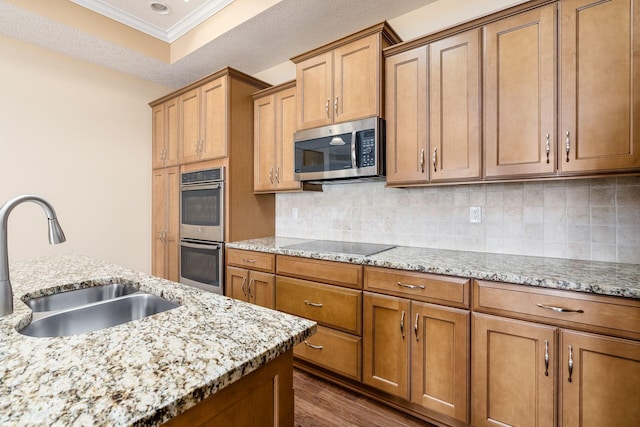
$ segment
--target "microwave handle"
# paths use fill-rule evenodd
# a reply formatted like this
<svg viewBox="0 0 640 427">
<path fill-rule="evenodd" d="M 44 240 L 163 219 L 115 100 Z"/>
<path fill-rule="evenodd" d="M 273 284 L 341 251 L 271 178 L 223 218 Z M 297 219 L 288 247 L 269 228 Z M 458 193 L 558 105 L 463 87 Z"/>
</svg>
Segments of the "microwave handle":
<svg viewBox="0 0 640 427">
<path fill-rule="evenodd" d="M 352 133 L 351 144 L 351 156 L 352 168 L 355 169 L 359 166 L 357 164 L 356 153 L 356 148 L 357 142 L 356 140 L 357 136 L 357 132 L 355 129 Z"/>
</svg>

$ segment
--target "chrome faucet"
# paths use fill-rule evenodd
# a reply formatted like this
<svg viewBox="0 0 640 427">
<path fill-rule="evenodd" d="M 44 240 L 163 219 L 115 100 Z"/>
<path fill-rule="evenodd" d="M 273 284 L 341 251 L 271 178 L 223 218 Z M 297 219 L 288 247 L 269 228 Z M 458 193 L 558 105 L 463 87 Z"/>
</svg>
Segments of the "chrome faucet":
<svg viewBox="0 0 640 427">
<path fill-rule="evenodd" d="M 13 208 L 24 202 L 31 201 L 41 206 L 47 215 L 49 230 L 48 232 L 50 244 L 58 244 L 64 242 L 66 239 L 56 217 L 55 209 L 44 199 L 38 196 L 32 195 L 22 195 L 9 200 L 5 204 L 0 207 L 0 317 L 8 315 L 13 313 L 13 294 L 9 276 L 7 231 L 8 217 Z"/>
</svg>

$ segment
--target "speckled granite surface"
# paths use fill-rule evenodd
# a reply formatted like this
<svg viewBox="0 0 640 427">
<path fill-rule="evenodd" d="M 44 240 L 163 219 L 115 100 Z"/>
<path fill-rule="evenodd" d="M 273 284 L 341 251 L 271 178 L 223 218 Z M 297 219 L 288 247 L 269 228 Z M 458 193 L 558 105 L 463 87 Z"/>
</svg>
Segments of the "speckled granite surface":
<svg viewBox="0 0 640 427">
<path fill-rule="evenodd" d="M 416 271 L 550 288 L 561 289 L 640 299 L 640 265 L 583 261 L 562 259 L 496 254 L 399 246 L 373 255 L 364 257 L 338 253 L 322 253 L 288 249 L 285 246 L 306 241 L 302 239 L 276 237 L 229 243 L 226 247 L 241 249 L 375 266 Z"/>
<path fill-rule="evenodd" d="M 12 315 L 0 318 L 0 426 L 85 426 L 158 425 L 172 418 L 206 397 L 280 355 L 315 332 L 315 322 L 212 294 L 109 264 L 78 256 L 60 256 L 10 263 L 10 273 L 13 286 L 15 311 Z M 107 329 L 74 336 L 54 338 L 34 338 L 20 335 L 15 328 L 30 322 L 31 311 L 19 298 L 53 293 L 58 289 L 90 286 L 97 283 L 108 283 L 114 280 L 122 280 L 136 284 L 142 290 L 181 304 L 178 308 Z"/>
</svg>

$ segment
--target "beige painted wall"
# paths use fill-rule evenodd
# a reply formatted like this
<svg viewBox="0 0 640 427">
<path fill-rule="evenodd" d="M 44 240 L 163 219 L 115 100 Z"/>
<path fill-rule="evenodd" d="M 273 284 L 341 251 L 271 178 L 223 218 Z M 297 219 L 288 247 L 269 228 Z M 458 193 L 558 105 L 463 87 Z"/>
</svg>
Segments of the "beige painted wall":
<svg viewBox="0 0 640 427">
<path fill-rule="evenodd" d="M 20 205 L 9 216 L 9 246 L 10 260 L 50 254 L 71 253 L 83 254 L 147 272 L 151 271 L 151 110 L 146 103 L 171 91 L 167 88 L 11 39 L 0 36 L 0 197 L 0 205 L 13 196 L 27 193 L 38 194 L 52 202 L 68 240 L 62 245 L 50 246 L 47 242 L 47 220 L 40 207 L 32 203 Z"/>
</svg>

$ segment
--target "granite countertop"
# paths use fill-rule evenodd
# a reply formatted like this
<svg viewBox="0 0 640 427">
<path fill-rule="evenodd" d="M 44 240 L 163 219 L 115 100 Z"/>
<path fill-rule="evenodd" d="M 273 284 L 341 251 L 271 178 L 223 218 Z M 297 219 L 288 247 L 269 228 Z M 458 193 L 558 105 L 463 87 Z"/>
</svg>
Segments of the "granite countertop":
<svg viewBox="0 0 640 427">
<path fill-rule="evenodd" d="M 304 239 L 277 237 L 270 237 L 229 243 L 226 247 L 287 255 L 414 271 L 534 286 L 640 299 L 640 265 L 634 264 L 611 263 L 473 252 L 398 246 L 369 256 L 359 256 L 340 253 L 307 251 L 285 248 L 287 246 L 308 241 Z"/>
<path fill-rule="evenodd" d="M 14 314 L 0 318 L 0 425 L 38 426 L 159 425 L 292 348 L 315 332 L 314 322 L 175 283 L 81 256 L 58 256 L 10 263 L 10 272 L 14 295 Z M 52 293 L 58 290 L 89 286 L 122 281 L 132 283 L 140 289 L 178 303 L 180 307 L 136 321 L 81 335 L 53 338 L 35 338 L 21 335 L 15 329 L 30 322 L 31 311 L 20 299 L 26 296 L 32 297 Z"/>
</svg>

